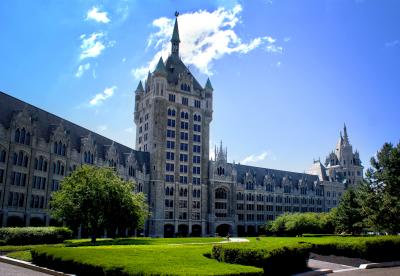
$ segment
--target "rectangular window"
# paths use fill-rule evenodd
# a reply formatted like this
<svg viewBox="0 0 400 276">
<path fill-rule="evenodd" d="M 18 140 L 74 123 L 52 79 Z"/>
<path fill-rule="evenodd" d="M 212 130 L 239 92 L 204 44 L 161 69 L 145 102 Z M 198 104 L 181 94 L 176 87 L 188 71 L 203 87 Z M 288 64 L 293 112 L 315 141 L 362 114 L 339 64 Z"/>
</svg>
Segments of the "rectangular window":
<svg viewBox="0 0 400 276">
<path fill-rule="evenodd" d="M 188 166 L 186 165 L 180 165 L 180 173 L 187 173 L 188 171 Z"/>
<path fill-rule="evenodd" d="M 168 119 L 167 122 L 167 126 L 171 127 L 175 127 L 175 120 L 173 119 Z"/>
<path fill-rule="evenodd" d="M 184 105 L 188 105 L 188 98 L 186 97 L 182 97 L 182 104 Z"/>
<path fill-rule="evenodd" d="M 169 94 L 169 101 L 171 102 L 175 102 L 176 97 L 175 96 L 174 94 Z"/>
<path fill-rule="evenodd" d="M 188 144 L 186 143 L 181 143 L 180 146 L 180 150 L 183 151 L 188 151 Z"/>
<path fill-rule="evenodd" d="M 169 172 L 174 172 L 174 164 L 170 163 L 166 163 L 166 171 Z"/>
<path fill-rule="evenodd" d="M 167 132 L 167 137 L 170 138 L 175 138 L 175 131 L 173 130 L 168 129 Z"/>
<path fill-rule="evenodd" d="M 200 164 L 201 162 L 201 157 L 199 156 L 195 156 L 197 155 L 193 156 L 193 163 Z"/>
<path fill-rule="evenodd" d="M 192 180 L 192 184 L 195 185 L 200 185 L 200 178 L 198 177 L 193 177 Z"/>
<path fill-rule="evenodd" d="M 172 160 L 173 162 L 174 158 L 174 153 L 172 152 L 166 152 L 166 159 L 168 160 Z"/>
<path fill-rule="evenodd" d="M 181 129 L 189 130 L 188 129 L 188 125 L 189 127 L 188 122 L 181 122 Z"/>
<path fill-rule="evenodd" d="M 193 141 L 196 142 L 201 142 L 201 136 L 196 134 L 194 134 L 193 137 Z"/>
<path fill-rule="evenodd" d="M 188 177 L 186 176 L 180 176 L 179 182 L 182 184 L 187 184 L 188 182 Z"/>
<path fill-rule="evenodd" d="M 188 155 L 186 154 L 180 154 L 180 161 L 183 162 L 188 162 Z"/>
<path fill-rule="evenodd" d="M 195 100 L 194 103 L 194 107 L 197 108 L 201 108 L 201 102 L 199 100 Z"/>
<path fill-rule="evenodd" d="M 193 130 L 196 132 L 201 132 L 201 125 L 195 124 L 193 126 Z"/>
<path fill-rule="evenodd" d="M 193 145 L 193 152 L 196 153 L 201 153 L 201 147 L 198 145 Z"/>
<path fill-rule="evenodd" d="M 180 132 L 180 139 L 183 140 L 188 140 L 188 133 L 186 132 Z"/>
<path fill-rule="evenodd" d="M 168 175 L 167 173 L 165 180 L 166 178 L 166 182 L 174 182 L 174 175 Z"/>
<path fill-rule="evenodd" d="M 175 142 L 173 141 L 167 141 L 167 148 L 170 149 L 175 149 Z"/>
<path fill-rule="evenodd" d="M 194 166 L 193 169 L 193 174 L 200 174 L 200 167 Z"/>
</svg>

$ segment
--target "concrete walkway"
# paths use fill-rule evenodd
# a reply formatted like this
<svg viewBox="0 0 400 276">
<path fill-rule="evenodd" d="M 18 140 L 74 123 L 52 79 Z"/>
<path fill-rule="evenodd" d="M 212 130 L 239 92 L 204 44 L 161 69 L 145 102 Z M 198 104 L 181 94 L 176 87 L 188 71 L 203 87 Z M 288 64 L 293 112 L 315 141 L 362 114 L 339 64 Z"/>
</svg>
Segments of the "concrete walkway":
<svg viewBox="0 0 400 276">
<path fill-rule="evenodd" d="M 227 240 L 222 241 L 218 242 L 211 242 L 187 243 L 169 244 L 167 245 L 174 245 L 172 246 L 181 245 L 197 245 L 214 244 L 232 243 L 249 242 L 249 240 L 244 238 L 230 238 L 229 241 Z"/>
<path fill-rule="evenodd" d="M 32 270 L 13 265 L 1 262 L 0 263 L 0 275 L 3 276 L 48 276 L 48 274 L 46 274 Z"/>
</svg>

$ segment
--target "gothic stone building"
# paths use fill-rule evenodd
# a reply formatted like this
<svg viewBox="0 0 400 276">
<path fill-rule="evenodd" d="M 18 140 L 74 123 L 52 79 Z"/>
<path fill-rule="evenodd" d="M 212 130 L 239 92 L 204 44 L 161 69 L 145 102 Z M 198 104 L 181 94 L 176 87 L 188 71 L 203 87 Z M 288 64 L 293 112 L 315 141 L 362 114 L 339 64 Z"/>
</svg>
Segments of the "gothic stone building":
<svg viewBox="0 0 400 276">
<path fill-rule="evenodd" d="M 215 160 L 209 160 L 209 136 L 213 110 L 213 89 L 209 78 L 203 88 L 179 57 L 180 38 L 176 19 L 171 42 L 171 53 L 165 63 L 161 57 L 153 73 L 149 73 L 144 86 L 140 81 L 135 93 L 136 151 L 1 92 L 0 94 L 0 225 L 51 225 L 51 218 L 48 213 L 48 203 L 53 191 L 59 189 L 62 178 L 84 164 L 113 167 L 122 178 L 135 181 L 137 191 L 146 193 L 151 215 L 145 226 L 144 233 L 149 236 L 168 237 L 178 234 L 183 235 L 203 236 L 229 233 L 233 235 L 256 234 L 265 223 L 285 212 L 325 212 L 336 206 L 344 190 L 350 185 L 355 185 L 362 179 L 363 171 L 358 152 L 353 153 L 345 126 L 335 150 L 328 157 L 324 165 L 319 160 L 314 162 L 308 173 L 299 173 L 248 166 L 228 162 L 226 149 L 221 146 L 215 149 Z"/>
</svg>

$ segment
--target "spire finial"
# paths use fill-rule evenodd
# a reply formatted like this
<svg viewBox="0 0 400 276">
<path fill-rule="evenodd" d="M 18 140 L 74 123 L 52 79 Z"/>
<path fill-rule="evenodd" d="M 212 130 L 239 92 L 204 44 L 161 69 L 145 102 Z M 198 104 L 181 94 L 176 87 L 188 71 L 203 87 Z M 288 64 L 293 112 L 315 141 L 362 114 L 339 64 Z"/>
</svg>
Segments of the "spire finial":
<svg viewBox="0 0 400 276">
<path fill-rule="evenodd" d="M 177 11 L 175 11 L 175 17 L 177 18 L 179 16 L 179 12 Z"/>
<path fill-rule="evenodd" d="M 349 140 L 347 132 L 346 124 L 344 122 L 344 129 L 343 127 L 344 134 L 344 138 L 343 136 L 345 143 L 347 143 L 348 145 L 349 141 Z"/>
</svg>

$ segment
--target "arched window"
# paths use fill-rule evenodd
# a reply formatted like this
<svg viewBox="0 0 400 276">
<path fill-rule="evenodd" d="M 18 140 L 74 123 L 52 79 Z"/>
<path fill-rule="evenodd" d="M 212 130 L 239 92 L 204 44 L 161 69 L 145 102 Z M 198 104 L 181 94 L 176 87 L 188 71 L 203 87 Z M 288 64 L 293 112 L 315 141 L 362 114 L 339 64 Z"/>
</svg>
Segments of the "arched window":
<svg viewBox="0 0 400 276">
<path fill-rule="evenodd" d="M 197 190 L 197 197 L 200 198 L 200 190 Z"/>
<path fill-rule="evenodd" d="M 30 145 L 31 135 L 29 132 L 26 134 L 26 138 L 25 143 L 26 145 Z"/>
<path fill-rule="evenodd" d="M 165 191 L 165 195 L 169 196 L 169 187 L 167 187 Z"/>
<path fill-rule="evenodd" d="M 227 194 L 226 190 L 222 188 L 218 188 L 217 190 L 216 188 L 215 194 L 215 198 L 218 199 L 227 199 Z"/>
<path fill-rule="evenodd" d="M 14 152 L 13 157 L 13 165 L 17 165 L 18 160 L 18 156 L 17 153 Z"/>
<path fill-rule="evenodd" d="M 25 138 L 26 132 L 24 127 L 21 132 L 21 134 L 19 142 L 23 144 L 25 143 Z"/>
<path fill-rule="evenodd" d="M 25 155 L 24 158 L 23 165 L 24 167 L 28 167 L 28 156 Z"/>
<path fill-rule="evenodd" d="M 14 142 L 17 142 L 18 143 L 20 139 L 20 131 L 18 128 L 15 132 Z"/>
<path fill-rule="evenodd" d="M 184 196 L 186 197 L 188 194 L 188 192 L 186 188 L 184 190 Z"/>
<path fill-rule="evenodd" d="M 4 163 L 6 160 L 6 151 L 4 150 L 2 150 L 0 154 L 0 162 Z"/>
<path fill-rule="evenodd" d="M 183 196 L 184 192 L 183 193 L 183 188 L 180 188 L 179 192 L 179 196 Z"/>
<path fill-rule="evenodd" d="M 43 158 L 44 157 L 40 156 L 38 164 L 37 169 L 42 170 L 43 168 Z"/>
<path fill-rule="evenodd" d="M 18 155 L 18 165 L 21 166 L 22 166 L 23 162 L 23 154 L 21 150 Z"/>
</svg>

